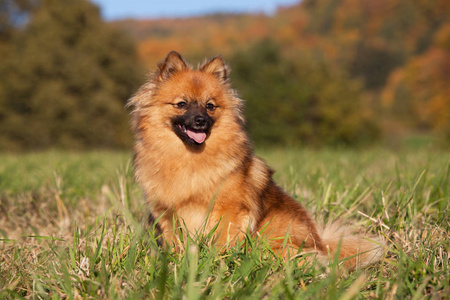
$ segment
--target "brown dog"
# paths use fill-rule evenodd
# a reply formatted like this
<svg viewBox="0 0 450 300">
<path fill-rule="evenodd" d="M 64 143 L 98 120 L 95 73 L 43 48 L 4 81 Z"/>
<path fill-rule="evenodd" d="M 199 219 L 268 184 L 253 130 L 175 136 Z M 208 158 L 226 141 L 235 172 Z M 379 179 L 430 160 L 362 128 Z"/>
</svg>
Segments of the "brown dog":
<svg viewBox="0 0 450 300">
<path fill-rule="evenodd" d="M 340 249 L 339 258 L 348 258 L 345 263 L 348 267 L 363 266 L 379 259 L 382 252 L 380 246 L 361 237 L 353 236 L 345 227 L 328 227 L 319 231 L 315 223 L 301 205 L 283 192 L 272 180 L 272 170 L 260 159 L 253 154 L 252 147 L 244 127 L 243 102 L 231 88 L 228 78 L 230 70 L 219 55 L 204 63 L 196 70 L 189 66 L 177 52 L 170 52 L 164 61 L 159 64 L 151 79 L 143 85 L 129 103 L 134 109 L 132 113 L 132 123 L 135 134 L 135 179 L 142 187 L 152 212 L 151 220 L 156 218 L 164 240 L 168 243 L 176 243 L 176 224 L 182 224 L 193 234 L 210 231 L 218 224 L 215 234 L 215 243 L 222 245 L 242 239 L 247 232 L 261 235 L 268 239 L 272 248 L 279 253 L 285 254 L 288 249 L 300 249 L 304 252 L 315 252 L 324 257 Z M 283 239 L 288 236 L 288 247 L 283 247 Z"/>
</svg>

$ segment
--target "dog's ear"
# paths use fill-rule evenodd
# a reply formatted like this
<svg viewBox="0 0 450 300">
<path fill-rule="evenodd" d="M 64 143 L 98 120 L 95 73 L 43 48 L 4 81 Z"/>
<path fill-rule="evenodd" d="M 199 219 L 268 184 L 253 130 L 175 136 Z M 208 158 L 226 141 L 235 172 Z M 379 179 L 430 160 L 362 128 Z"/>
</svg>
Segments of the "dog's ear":
<svg viewBox="0 0 450 300">
<path fill-rule="evenodd" d="M 174 51 L 171 51 L 167 56 L 164 61 L 159 63 L 158 65 L 159 73 L 158 79 L 162 81 L 166 80 L 167 79 L 173 74 L 182 70 L 188 69 L 189 68 L 187 64 L 178 52 Z"/>
<path fill-rule="evenodd" d="M 202 64 L 199 68 L 199 70 L 203 72 L 210 73 L 217 77 L 221 83 L 223 83 L 227 82 L 229 77 L 228 77 L 231 71 L 230 66 L 226 65 L 222 57 L 220 55 L 214 57 Z"/>
</svg>

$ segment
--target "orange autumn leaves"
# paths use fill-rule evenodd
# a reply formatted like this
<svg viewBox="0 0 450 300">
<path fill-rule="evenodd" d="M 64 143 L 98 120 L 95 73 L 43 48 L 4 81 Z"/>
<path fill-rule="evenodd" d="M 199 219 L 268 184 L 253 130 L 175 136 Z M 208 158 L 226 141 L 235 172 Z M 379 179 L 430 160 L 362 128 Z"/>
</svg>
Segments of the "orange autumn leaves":
<svg viewBox="0 0 450 300">
<path fill-rule="evenodd" d="M 396 70 L 392 73 L 382 94 L 382 102 L 384 107 L 391 110 L 396 110 L 397 106 L 397 113 L 401 114 L 406 112 L 410 114 L 409 118 L 412 122 L 411 126 L 424 129 L 430 129 L 436 132 L 450 132 L 450 25 L 447 25 L 435 34 L 433 46 L 421 55 L 411 58 L 405 66 Z"/>
</svg>

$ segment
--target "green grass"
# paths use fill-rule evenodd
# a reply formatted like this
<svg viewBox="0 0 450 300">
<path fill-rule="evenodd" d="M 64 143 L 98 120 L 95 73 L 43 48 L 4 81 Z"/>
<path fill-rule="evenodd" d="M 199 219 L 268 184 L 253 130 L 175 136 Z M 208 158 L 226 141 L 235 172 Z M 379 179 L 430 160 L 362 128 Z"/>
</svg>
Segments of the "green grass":
<svg viewBox="0 0 450 300">
<path fill-rule="evenodd" d="M 291 149 L 258 151 L 276 171 L 275 180 L 319 219 L 326 221 L 340 218 L 370 232 L 384 236 L 388 243 L 387 252 L 380 263 L 348 274 L 338 267 L 338 261 L 334 261 L 325 269 L 301 257 L 285 262 L 271 252 L 263 241 L 249 237 L 246 243 L 224 251 L 208 247 L 204 239 L 187 239 L 184 251 L 161 250 L 157 247 L 151 228 L 143 227 L 146 211 L 142 193 L 132 180 L 131 154 L 114 152 L 69 153 L 55 151 L 22 155 L 0 154 L 0 298 L 54 299 L 63 298 L 197 299 L 201 298 L 226 299 L 342 299 L 365 298 L 399 299 L 448 298 L 450 294 L 449 246 L 450 156 L 446 151 L 421 148 L 408 151 L 393 152 L 385 149 L 355 150 L 299 150 Z"/>
</svg>

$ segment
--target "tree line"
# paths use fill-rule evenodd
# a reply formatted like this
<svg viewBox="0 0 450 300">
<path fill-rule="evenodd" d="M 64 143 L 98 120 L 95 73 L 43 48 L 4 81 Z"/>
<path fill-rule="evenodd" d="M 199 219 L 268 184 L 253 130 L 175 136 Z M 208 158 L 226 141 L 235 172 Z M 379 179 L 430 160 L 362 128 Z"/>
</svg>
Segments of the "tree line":
<svg viewBox="0 0 450 300">
<path fill-rule="evenodd" d="M 221 53 L 232 68 L 231 78 L 234 86 L 245 100 L 249 132 L 258 145 L 352 145 L 370 143 L 384 137 L 409 132 L 423 132 L 437 135 L 450 142 L 450 94 L 448 76 L 450 72 L 450 6 L 447 0 L 416 1 L 412 0 L 305 0 L 296 5 L 279 9 L 275 16 L 253 15 L 216 15 L 176 20 L 125 21 L 106 23 L 101 18 L 99 8 L 87 0 L 2 0 L 0 7 L 0 150 L 30 150 L 57 147 L 69 149 L 111 148 L 129 148 L 132 142 L 125 102 L 143 82 L 145 76 L 168 51 L 177 50 L 193 62 Z"/>
<path fill-rule="evenodd" d="M 8 0 L 1 3 L 0 12 L 2 16 L 0 48 L 1 57 L 0 68 L 0 149 L 19 150 L 42 149 L 52 147 L 58 147 L 72 149 L 129 147 L 131 140 L 131 135 L 128 128 L 128 117 L 124 109 L 127 98 L 134 92 L 142 81 L 143 74 L 135 53 L 135 44 L 129 36 L 107 24 L 100 17 L 99 9 L 88 1 L 78 0 L 58 0 L 24 1 Z"/>
</svg>

